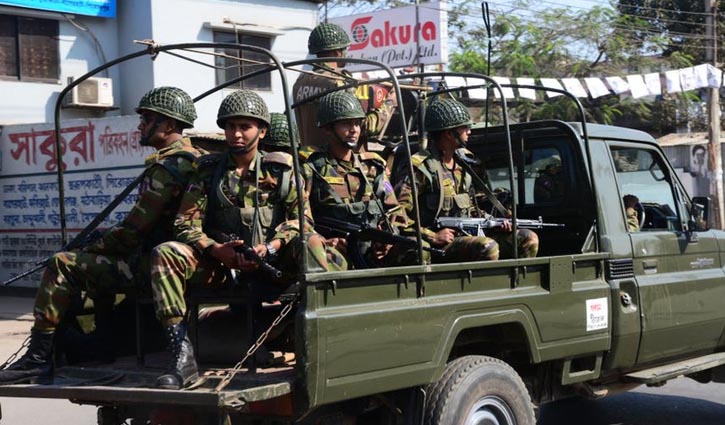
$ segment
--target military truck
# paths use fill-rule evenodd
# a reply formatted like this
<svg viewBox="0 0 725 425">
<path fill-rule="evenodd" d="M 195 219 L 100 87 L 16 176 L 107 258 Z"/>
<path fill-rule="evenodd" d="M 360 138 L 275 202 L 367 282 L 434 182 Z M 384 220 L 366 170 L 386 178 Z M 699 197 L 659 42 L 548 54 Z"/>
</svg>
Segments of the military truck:
<svg viewBox="0 0 725 425">
<path fill-rule="evenodd" d="M 618 127 L 554 120 L 509 124 L 504 100 L 501 126 L 475 125 L 468 146 L 490 186 L 508 194 L 515 219 L 535 219 L 564 226 L 539 228 L 539 257 L 482 262 L 419 265 L 331 272 L 304 271 L 294 291 L 270 308 L 282 310 L 268 331 L 286 315 L 294 331 L 290 343 L 296 359 L 268 369 L 247 364 L 202 365 L 204 382 L 184 391 L 149 389 L 158 372 L 151 361 L 141 363 L 125 357 L 108 366 L 69 365 L 57 368 L 53 385 L 26 384 L 0 387 L 0 396 L 66 398 L 75 402 L 100 406 L 99 424 L 120 424 L 130 417 L 136 423 L 163 423 L 163 417 L 184 417 L 196 423 L 301 424 L 534 424 L 537 405 L 572 396 L 599 398 L 644 384 L 659 385 L 682 375 L 704 382 L 725 382 L 725 273 L 723 269 L 723 231 L 708 229 L 708 199 L 690 199 L 654 139 L 646 133 Z M 622 197 L 629 194 L 639 197 L 639 231 L 629 231 Z M 404 131 L 400 156 L 409 157 L 412 144 Z M 558 188 L 544 196 L 536 189 L 547 181 Z M 213 299 L 196 296 L 196 303 L 224 301 L 224 291 Z M 483 76 L 474 76 L 500 92 L 499 84 Z M 399 99 L 403 99 L 393 73 L 390 78 Z M 284 65 L 289 69 L 310 61 L 301 61 Z"/>
</svg>

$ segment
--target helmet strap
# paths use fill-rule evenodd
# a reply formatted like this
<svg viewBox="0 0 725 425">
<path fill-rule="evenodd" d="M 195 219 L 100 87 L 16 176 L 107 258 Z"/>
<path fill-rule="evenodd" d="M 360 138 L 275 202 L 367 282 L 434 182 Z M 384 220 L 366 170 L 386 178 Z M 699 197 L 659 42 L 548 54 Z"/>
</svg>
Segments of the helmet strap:
<svg viewBox="0 0 725 425">
<path fill-rule="evenodd" d="M 234 154 L 245 154 L 251 151 L 258 143 L 260 139 L 261 130 L 262 129 L 258 127 L 257 132 L 254 138 L 251 143 L 245 143 L 245 146 L 242 148 L 234 148 L 230 149 L 231 153 Z"/>
<path fill-rule="evenodd" d="M 141 146 L 151 146 L 150 140 L 152 136 L 156 133 L 161 122 L 166 121 L 159 116 L 154 117 L 154 122 L 152 126 L 146 133 L 147 134 L 142 134 L 142 138 L 138 141 Z"/>
</svg>

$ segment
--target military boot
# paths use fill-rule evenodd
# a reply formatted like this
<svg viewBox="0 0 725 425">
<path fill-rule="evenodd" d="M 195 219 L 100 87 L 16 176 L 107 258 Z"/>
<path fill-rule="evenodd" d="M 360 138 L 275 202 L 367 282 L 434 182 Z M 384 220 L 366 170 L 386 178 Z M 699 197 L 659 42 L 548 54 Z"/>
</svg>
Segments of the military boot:
<svg viewBox="0 0 725 425">
<path fill-rule="evenodd" d="M 0 372 L 0 384 L 7 384 L 28 383 L 49 381 L 52 374 L 52 359 L 51 355 L 52 351 L 54 331 L 41 331 L 33 329 L 31 333 L 29 345 L 25 354 L 6 368 Z"/>
<path fill-rule="evenodd" d="M 186 324 L 182 322 L 168 327 L 164 330 L 168 344 L 167 349 L 172 354 L 172 359 L 165 373 L 156 379 L 156 387 L 166 389 L 179 389 L 185 387 L 198 379 L 198 373 L 197 366 L 194 355 L 193 347 L 187 334 Z"/>
</svg>

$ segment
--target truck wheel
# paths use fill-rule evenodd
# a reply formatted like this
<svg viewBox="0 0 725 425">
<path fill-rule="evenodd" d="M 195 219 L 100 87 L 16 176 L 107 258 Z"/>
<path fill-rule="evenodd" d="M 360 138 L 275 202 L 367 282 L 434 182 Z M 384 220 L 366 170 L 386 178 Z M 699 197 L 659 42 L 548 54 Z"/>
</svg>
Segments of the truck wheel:
<svg viewBox="0 0 725 425">
<path fill-rule="evenodd" d="M 428 386 L 424 425 L 534 425 L 535 421 L 533 405 L 528 392 L 522 380 L 510 366 L 501 360 L 484 356 L 465 356 L 448 363 L 439 381 Z"/>
</svg>

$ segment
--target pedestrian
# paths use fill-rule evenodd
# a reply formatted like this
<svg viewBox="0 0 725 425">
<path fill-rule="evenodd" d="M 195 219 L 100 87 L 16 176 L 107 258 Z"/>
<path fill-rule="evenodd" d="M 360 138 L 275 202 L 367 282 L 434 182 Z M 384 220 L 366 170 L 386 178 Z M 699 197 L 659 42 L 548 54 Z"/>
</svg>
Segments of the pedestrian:
<svg viewBox="0 0 725 425">
<path fill-rule="evenodd" d="M 150 266 L 147 260 L 148 254 L 155 245 L 173 238 L 172 226 L 179 203 L 193 169 L 192 164 L 201 154 L 182 133 L 184 129 L 192 127 L 197 116 L 193 101 L 187 93 L 176 87 L 158 87 L 143 95 L 136 110 L 140 117 L 138 129 L 141 134 L 140 145 L 154 147 L 157 151 L 147 158 L 137 201 L 127 217 L 119 224 L 103 232 L 98 240 L 80 250 L 55 253 L 43 274 L 33 307 L 34 320 L 27 352 L 19 359 L 0 372 L 0 384 L 28 382 L 35 379 L 45 380 L 52 375 L 52 347 L 56 329 L 63 319 L 73 298 L 84 291 L 97 301 L 112 299 L 121 287 L 148 281 Z M 96 330 L 109 326 L 97 320 Z"/>
</svg>

